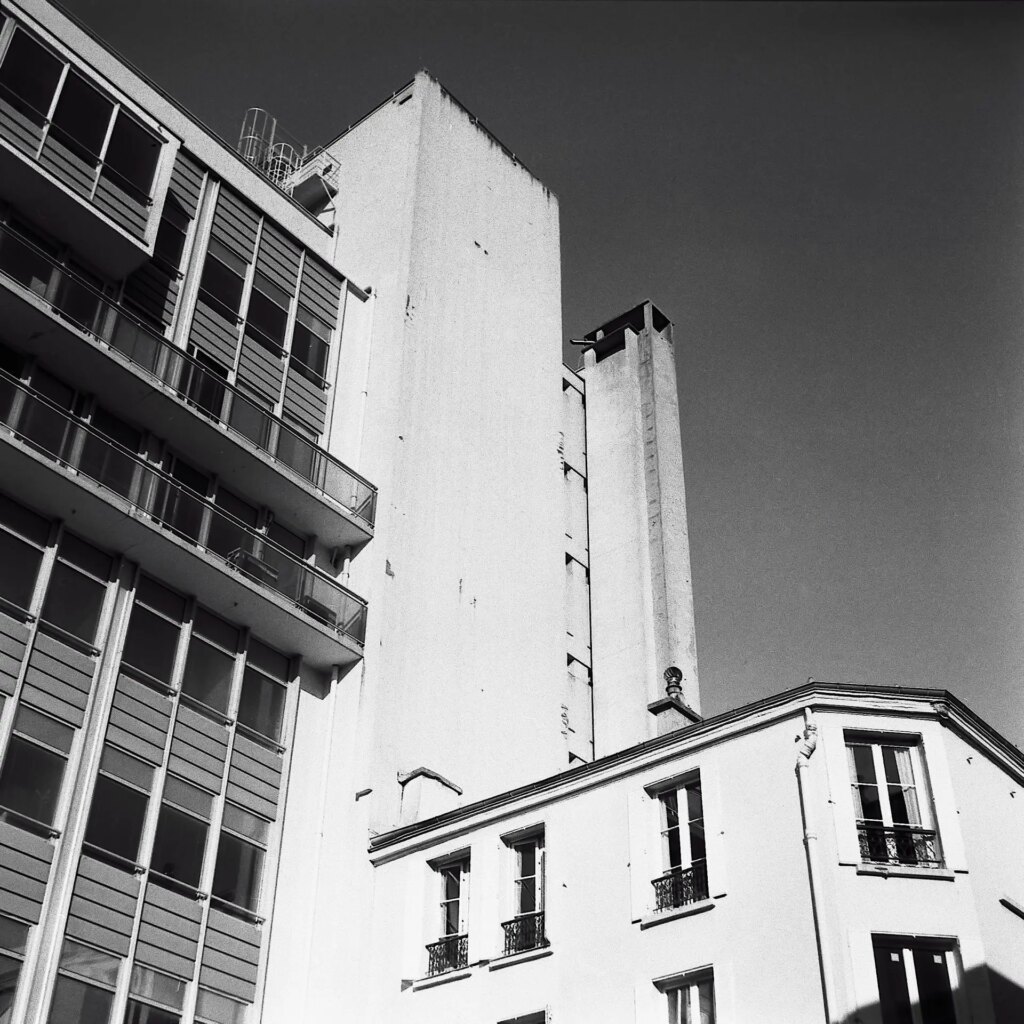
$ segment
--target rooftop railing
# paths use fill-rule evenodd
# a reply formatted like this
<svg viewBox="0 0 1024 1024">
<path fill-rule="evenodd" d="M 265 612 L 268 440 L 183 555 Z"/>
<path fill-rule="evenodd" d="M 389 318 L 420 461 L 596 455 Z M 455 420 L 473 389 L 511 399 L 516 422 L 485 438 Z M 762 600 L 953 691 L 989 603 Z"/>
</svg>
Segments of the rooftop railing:
<svg viewBox="0 0 1024 1024">
<path fill-rule="evenodd" d="M 858 832 L 861 860 L 865 863 L 886 864 L 935 868 L 942 867 L 943 863 L 936 831 L 908 825 L 887 826 L 879 823 L 858 821 Z"/>
<path fill-rule="evenodd" d="M 376 488 L 298 431 L 232 385 L 216 369 L 181 350 L 30 240 L 8 226 L 0 226 L 0 275 L 35 293 L 49 303 L 54 313 L 117 352 L 141 372 L 186 402 L 195 412 L 262 450 L 287 474 L 296 476 L 320 493 L 372 527 L 375 518 Z"/>
<path fill-rule="evenodd" d="M 709 891 L 708 887 L 707 866 L 705 861 L 697 861 L 690 868 L 683 870 L 676 870 L 651 881 L 655 891 L 655 911 L 659 912 L 677 908 L 708 899 Z"/>
<path fill-rule="evenodd" d="M 119 497 L 159 526 L 223 563 L 228 570 L 239 573 L 294 605 L 296 609 L 361 644 L 365 638 L 366 603 L 340 584 L 271 540 L 268 536 L 218 507 L 213 500 L 195 491 L 6 373 L 0 370 L 0 422 L 34 450 Z"/>
<path fill-rule="evenodd" d="M 508 921 L 502 922 L 502 927 L 504 931 L 504 955 L 508 956 L 513 954 L 543 947 L 548 945 L 545 933 L 545 916 L 543 910 L 518 916 Z"/>
<path fill-rule="evenodd" d="M 428 959 L 427 976 L 433 976 L 468 967 L 468 934 L 448 936 L 436 942 L 427 945 Z"/>
</svg>

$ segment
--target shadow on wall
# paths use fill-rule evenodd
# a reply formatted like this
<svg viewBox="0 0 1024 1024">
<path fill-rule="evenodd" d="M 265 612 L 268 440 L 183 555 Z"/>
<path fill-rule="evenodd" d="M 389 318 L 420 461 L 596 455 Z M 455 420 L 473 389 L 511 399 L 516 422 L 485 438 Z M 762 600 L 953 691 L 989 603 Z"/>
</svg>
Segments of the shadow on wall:
<svg viewBox="0 0 1024 1024">
<path fill-rule="evenodd" d="M 880 976 L 879 983 L 882 1005 L 876 1003 L 862 1007 L 844 1019 L 844 1024 L 969 1024 L 986 1018 L 979 1015 L 972 994 L 987 987 L 991 993 L 995 1024 L 1024 1024 L 1024 988 L 992 968 L 982 965 L 971 970 L 961 979 L 961 990 L 967 993 L 970 1006 L 967 1017 L 957 1016 L 953 1001 L 948 992 L 934 987 L 931 992 L 927 992 L 924 985 L 918 985 L 921 991 L 920 1018 L 912 1015 L 906 986 L 895 985 L 890 977 L 888 986 Z M 1020 948 L 1021 961 L 1024 965 L 1024 936 Z"/>
</svg>

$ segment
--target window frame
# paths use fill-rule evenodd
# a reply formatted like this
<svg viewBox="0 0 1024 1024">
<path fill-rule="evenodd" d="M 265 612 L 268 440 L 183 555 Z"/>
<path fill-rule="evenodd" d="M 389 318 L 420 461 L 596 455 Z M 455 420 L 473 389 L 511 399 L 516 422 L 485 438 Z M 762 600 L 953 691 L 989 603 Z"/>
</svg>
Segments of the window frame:
<svg viewBox="0 0 1024 1024">
<path fill-rule="evenodd" d="M 663 1014 L 662 1019 L 670 1024 L 702 1024 L 700 1012 L 700 987 L 705 984 L 710 984 L 711 994 L 711 1015 L 708 1024 L 715 1024 L 718 1014 L 714 980 L 714 969 L 711 964 L 702 967 L 654 980 L 653 984 L 663 998 Z M 681 1012 L 685 1005 L 685 1014 Z M 685 1004 L 680 1002 L 685 997 Z"/>
<path fill-rule="evenodd" d="M 697 765 L 667 780 L 646 786 L 644 791 L 652 809 L 652 820 L 656 816 L 658 840 L 658 850 L 648 866 L 658 868 L 659 874 L 646 883 L 655 890 L 648 889 L 648 914 L 664 915 L 708 902 L 711 897 L 708 863 L 705 788 L 700 766 Z M 695 824 L 699 829 L 704 843 L 704 857 L 693 858 L 693 831 Z M 699 818 L 690 818 L 689 813 L 690 804 L 689 791 L 694 787 L 699 795 L 701 812 Z M 683 882 L 689 872 L 692 899 L 677 901 L 676 883 L 671 880 L 679 878 L 678 889 L 685 892 Z M 658 883 L 669 882 L 669 902 L 663 906 Z M 672 865 L 672 831 L 679 849 L 679 864 Z M 676 822 L 670 820 L 670 797 L 674 797 Z M 680 804 L 687 810 L 685 820 L 680 809 Z"/>
<path fill-rule="evenodd" d="M 955 1021 L 959 1024 L 965 1024 L 969 1017 L 965 1003 L 965 975 L 958 941 L 956 937 L 878 933 L 871 933 L 870 940 L 872 957 L 873 977 L 878 993 L 878 1010 L 880 1018 L 882 1013 L 882 986 L 879 978 L 877 961 L 879 953 L 887 950 L 898 952 L 903 966 L 912 1024 L 929 1024 L 922 1018 L 919 985 L 915 953 L 930 953 L 943 956 Z"/>
</svg>

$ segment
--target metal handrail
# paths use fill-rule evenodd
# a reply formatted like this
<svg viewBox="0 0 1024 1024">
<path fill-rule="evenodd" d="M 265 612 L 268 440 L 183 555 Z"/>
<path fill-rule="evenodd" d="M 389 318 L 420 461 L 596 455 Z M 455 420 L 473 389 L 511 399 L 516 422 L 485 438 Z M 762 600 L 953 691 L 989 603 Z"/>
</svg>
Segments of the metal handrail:
<svg viewBox="0 0 1024 1024">
<path fill-rule="evenodd" d="M 113 493 L 153 522 L 274 593 L 280 595 L 305 614 L 362 644 L 365 633 L 366 603 L 322 571 L 306 563 L 269 538 L 218 507 L 213 502 L 71 414 L 0 369 L 0 381 L 24 395 L 22 409 L 13 401 L 5 426 L 35 450 Z M 131 464 L 131 480 L 126 489 L 90 475 L 81 468 L 81 455 L 74 455 L 82 435 L 94 440 L 105 457 L 111 455 L 123 466 Z M 57 452 L 48 449 L 45 442 L 24 428 L 29 403 L 34 403 L 49 416 L 64 421 Z M 226 555 L 207 546 L 214 524 L 218 522 L 241 540 L 238 548 Z M 260 575 L 232 555 L 243 549 L 268 570 Z"/>
<path fill-rule="evenodd" d="M 432 976 L 468 967 L 468 934 L 458 934 L 445 937 L 435 942 L 426 945 L 428 956 L 428 964 L 427 975 Z"/>
<path fill-rule="evenodd" d="M 698 861 L 686 869 L 673 869 L 662 876 L 651 881 L 655 892 L 655 911 L 674 909 L 709 899 L 707 866 L 705 861 Z"/>
<path fill-rule="evenodd" d="M 51 281 L 44 298 L 59 315 L 111 350 L 116 351 L 135 368 L 187 403 L 196 413 L 218 424 L 234 437 L 256 446 L 274 461 L 279 470 L 297 478 L 371 527 L 374 525 L 377 487 L 298 431 L 152 329 L 132 313 L 93 286 L 8 225 L 0 227 L 0 237 L 9 236 L 48 264 L 58 275 L 56 282 Z M 64 280 L 93 295 L 98 305 L 90 323 L 82 323 L 60 310 L 58 292 Z M 219 406 L 211 409 L 197 397 L 207 389 L 219 394 Z M 257 429 L 243 430 L 237 423 L 246 416 L 257 421 Z M 10 279 L 19 288 L 26 288 L 1 265 L 0 276 Z"/>
<path fill-rule="evenodd" d="M 90 157 L 92 166 L 97 169 L 97 177 L 110 176 L 119 179 L 118 186 L 143 205 L 150 207 L 154 204 L 151 193 L 144 191 L 101 158 L 77 140 L 73 140 L 74 146 Z M 31 110 L 41 118 L 41 129 L 40 148 L 36 155 L 38 159 L 47 138 L 55 131 L 71 139 L 70 133 L 57 124 L 42 111 L 26 100 L 15 90 L 0 82 L 0 91 L 17 100 L 19 104 Z M 163 146 L 166 141 L 153 136 L 159 145 Z M 114 113 L 112 104 L 111 116 Z"/>
<path fill-rule="evenodd" d="M 943 863 L 936 830 L 907 824 L 886 825 L 881 822 L 859 819 L 857 824 L 860 853 L 863 863 L 889 864 L 909 866 L 942 867 Z"/>
<path fill-rule="evenodd" d="M 545 911 L 537 911 L 518 915 L 512 919 L 501 923 L 504 933 L 504 955 L 508 956 L 517 953 L 548 946 L 545 930 Z"/>
</svg>

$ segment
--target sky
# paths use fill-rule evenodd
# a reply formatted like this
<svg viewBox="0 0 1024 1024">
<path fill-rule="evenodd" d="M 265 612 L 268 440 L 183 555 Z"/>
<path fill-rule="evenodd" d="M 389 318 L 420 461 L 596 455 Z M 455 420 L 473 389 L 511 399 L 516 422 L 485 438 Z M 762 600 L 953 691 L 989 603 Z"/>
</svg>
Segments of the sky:
<svg viewBox="0 0 1024 1024">
<path fill-rule="evenodd" d="M 291 134 L 312 145 L 328 141 L 426 67 L 559 196 L 562 235 L 564 338 L 577 337 L 647 297 L 674 321 L 703 712 L 710 715 L 813 679 L 948 688 L 1020 747 L 1024 741 L 1024 4 L 705 4 L 518 0 L 514 2 L 333 0 L 65 0 L 66 7 L 215 131 L 234 143 L 246 107 L 263 106 Z"/>
</svg>

